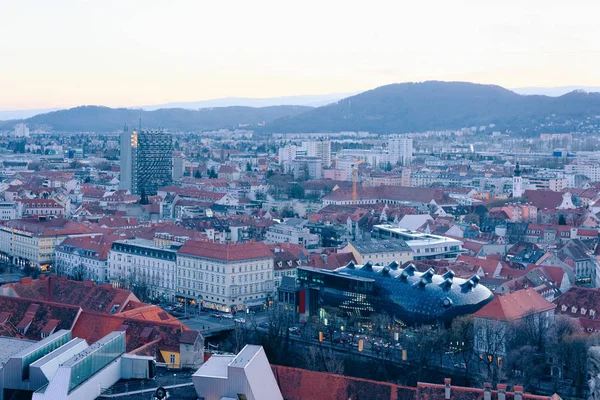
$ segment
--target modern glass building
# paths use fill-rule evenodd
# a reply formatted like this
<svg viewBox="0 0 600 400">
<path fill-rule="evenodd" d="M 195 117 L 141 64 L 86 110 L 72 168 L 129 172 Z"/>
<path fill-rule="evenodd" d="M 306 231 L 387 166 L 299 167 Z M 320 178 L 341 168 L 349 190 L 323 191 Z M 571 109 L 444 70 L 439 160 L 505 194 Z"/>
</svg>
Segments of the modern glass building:
<svg viewBox="0 0 600 400">
<path fill-rule="evenodd" d="M 63 364 L 63 366 L 71 369 L 71 378 L 69 386 L 69 392 L 83 382 L 91 377 L 107 365 L 116 359 L 125 352 L 126 337 L 124 331 L 116 331 L 104 337 L 84 351 Z"/>
<path fill-rule="evenodd" d="M 120 188 L 130 190 L 132 194 L 138 194 L 155 195 L 159 187 L 169 185 L 172 180 L 173 148 L 172 135 L 161 130 L 139 130 L 129 131 L 125 130 L 121 135 Z"/>
<path fill-rule="evenodd" d="M 442 323 L 449 323 L 454 317 L 473 313 L 492 300 L 493 295 L 491 291 L 479 283 L 479 276 L 474 276 L 467 280 L 454 277 L 454 273 L 450 270 L 443 275 L 435 274 L 433 268 L 421 274 L 412 264 L 402 270 L 395 261 L 385 266 L 375 266 L 369 262 L 363 265 L 351 264 L 333 271 L 304 267 L 298 267 L 299 297 L 299 308 L 313 315 L 321 308 L 327 306 L 339 308 L 349 316 L 367 317 L 372 313 L 384 312 L 406 325 Z"/>
</svg>

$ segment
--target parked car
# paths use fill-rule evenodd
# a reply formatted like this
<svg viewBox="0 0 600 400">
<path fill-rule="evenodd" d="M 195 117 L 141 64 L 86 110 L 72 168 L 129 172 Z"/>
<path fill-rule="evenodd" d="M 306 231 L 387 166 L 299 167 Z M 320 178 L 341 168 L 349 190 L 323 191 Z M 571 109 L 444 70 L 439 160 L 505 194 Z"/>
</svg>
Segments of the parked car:
<svg viewBox="0 0 600 400">
<path fill-rule="evenodd" d="M 237 318 L 233 320 L 235 321 L 233 322 L 244 324 L 246 323 L 246 320 L 243 318 Z"/>
</svg>

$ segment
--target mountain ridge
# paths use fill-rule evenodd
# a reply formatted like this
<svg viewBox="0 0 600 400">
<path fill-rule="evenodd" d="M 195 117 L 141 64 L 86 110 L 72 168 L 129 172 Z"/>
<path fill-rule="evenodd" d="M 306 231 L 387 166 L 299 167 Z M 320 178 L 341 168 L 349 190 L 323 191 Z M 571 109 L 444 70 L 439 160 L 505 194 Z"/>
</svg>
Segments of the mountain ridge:
<svg viewBox="0 0 600 400">
<path fill-rule="evenodd" d="M 193 131 L 214 130 L 227 128 L 232 129 L 243 127 L 254 128 L 263 123 L 285 116 L 294 115 L 311 109 L 311 107 L 299 106 L 276 106 L 256 108 L 236 106 L 228 107 L 208 108 L 193 110 L 177 108 L 149 111 L 127 108 L 113 108 L 102 106 L 80 106 L 74 108 L 41 114 L 22 120 L 16 120 L 0 121 L 0 128 L 9 129 L 17 123 L 22 122 L 28 124 L 30 129 L 43 128 L 61 132 L 116 132 L 122 129 L 124 125 L 137 126 L 140 118 L 144 126 L 153 127 L 160 127 L 175 131 Z"/>
<path fill-rule="evenodd" d="M 600 93 L 573 92 L 557 97 L 538 95 L 521 95 L 497 85 L 486 85 L 463 82 L 426 81 L 414 83 L 399 83 L 382 86 L 294 116 L 287 116 L 273 121 L 260 129 L 265 132 L 286 132 L 291 133 L 318 132 L 366 131 L 376 133 L 407 133 L 434 130 L 460 129 L 465 127 L 495 125 L 496 129 L 532 132 L 544 128 L 561 131 L 569 129 L 568 121 L 592 118 L 600 114 Z"/>
</svg>

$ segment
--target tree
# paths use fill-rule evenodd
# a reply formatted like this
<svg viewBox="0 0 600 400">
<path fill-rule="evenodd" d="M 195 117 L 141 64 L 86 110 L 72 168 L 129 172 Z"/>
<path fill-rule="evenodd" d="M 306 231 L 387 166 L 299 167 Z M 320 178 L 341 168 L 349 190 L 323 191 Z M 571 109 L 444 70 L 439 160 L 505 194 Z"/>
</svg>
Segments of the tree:
<svg viewBox="0 0 600 400">
<path fill-rule="evenodd" d="M 562 213 L 559 217 L 558 221 L 558 225 L 567 225 L 566 219 L 564 215 Z"/>
<path fill-rule="evenodd" d="M 473 347 L 474 349 L 474 336 L 475 334 L 473 318 L 472 316 L 461 316 L 455 318 L 452 322 L 449 333 L 450 344 L 451 350 L 453 350 L 455 355 L 458 355 L 465 365 L 465 376 L 468 377 L 470 376 L 469 372 L 470 364 L 474 356 Z"/>
<path fill-rule="evenodd" d="M 251 172 L 252 171 L 252 167 L 249 161 L 248 163 L 247 161 L 246 166 L 246 170 L 247 172 Z"/>
<path fill-rule="evenodd" d="M 145 189 L 142 189 L 140 197 L 139 204 L 144 205 L 145 205 L 149 204 L 149 200 L 147 195 L 146 194 Z"/>
<path fill-rule="evenodd" d="M 291 218 L 295 215 L 292 207 L 288 205 L 286 205 L 281 209 L 280 214 L 282 218 Z"/>
<path fill-rule="evenodd" d="M 422 381 L 423 373 L 430 363 L 433 356 L 443 351 L 446 334 L 440 327 L 421 326 L 411 330 L 411 335 L 408 340 L 408 350 L 415 362 L 417 368 L 416 372 L 418 381 Z"/>
<path fill-rule="evenodd" d="M 266 174 L 266 179 L 268 179 L 275 175 L 274 171 L 272 170 L 268 170 Z"/>
<path fill-rule="evenodd" d="M 292 183 L 288 189 L 288 195 L 290 198 L 299 199 L 304 199 L 305 195 L 305 190 L 300 184 L 296 183 Z"/>
<path fill-rule="evenodd" d="M 255 192 L 255 199 L 258 200 L 263 201 L 267 199 L 267 195 L 264 191 L 260 190 Z"/>
<path fill-rule="evenodd" d="M 203 178 L 202 177 L 202 175 L 199 169 L 197 169 L 194 174 L 194 178 L 199 179 Z"/>
<path fill-rule="evenodd" d="M 208 172 L 208 178 L 211 179 L 216 179 L 218 178 L 218 174 L 214 168 L 213 166 Z"/>
<path fill-rule="evenodd" d="M 393 167 L 390 161 L 389 161 L 385 164 L 384 169 L 384 170 L 389 172 L 393 170 Z"/>
<path fill-rule="evenodd" d="M 487 366 L 487 378 L 494 386 L 498 380 L 499 370 L 500 366 L 498 362 L 498 357 L 505 353 L 507 332 L 507 328 L 503 323 L 491 320 L 483 319 L 478 319 L 475 324 L 476 346 L 476 350 L 480 353 L 481 361 Z"/>
</svg>

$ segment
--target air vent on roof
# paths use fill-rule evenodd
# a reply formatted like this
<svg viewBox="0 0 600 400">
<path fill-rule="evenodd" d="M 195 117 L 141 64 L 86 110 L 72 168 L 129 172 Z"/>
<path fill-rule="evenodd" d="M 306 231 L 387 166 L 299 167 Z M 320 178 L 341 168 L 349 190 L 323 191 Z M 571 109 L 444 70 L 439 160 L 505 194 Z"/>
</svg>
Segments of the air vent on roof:
<svg viewBox="0 0 600 400">
<path fill-rule="evenodd" d="M 395 270 L 397 269 L 399 265 L 397 261 L 393 261 L 388 264 L 388 268 Z"/>
<path fill-rule="evenodd" d="M 361 269 L 366 270 L 372 270 L 373 264 L 370 260 L 368 262 L 367 260 L 367 264 L 366 262 Z"/>
</svg>

